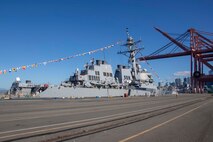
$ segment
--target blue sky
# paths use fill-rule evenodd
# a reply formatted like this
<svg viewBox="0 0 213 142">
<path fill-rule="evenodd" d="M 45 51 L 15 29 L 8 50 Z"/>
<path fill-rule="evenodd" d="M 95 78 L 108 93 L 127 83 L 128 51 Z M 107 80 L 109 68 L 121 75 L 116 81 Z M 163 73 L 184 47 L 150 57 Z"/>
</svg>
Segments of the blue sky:
<svg viewBox="0 0 213 142">
<path fill-rule="evenodd" d="M 155 26 L 165 31 L 173 33 L 184 33 L 188 28 L 193 27 L 200 30 L 212 32 L 213 18 L 212 19 L 213 7 L 213 1 L 209 0 L 180 0 L 176 1 L 166 0 L 105 0 L 101 1 L 95 0 L 86 1 L 62 0 L 0 0 L 0 70 L 41 62 L 77 54 L 96 49 L 109 45 L 116 41 L 126 39 L 125 28 L 128 27 L 131 35 L 137 40 L 141 38 L 143 42 L 141 45 L 145 48 L 142 55 L 147 55 L 158 49 L 169 41 L 159 33 L 152 28 Z M 117 46 L 114 48 L 88 56 L 78 57 L 65 61 L 22 71 L 0 75 L 0 88 L 4 88 L 8 89 L 16 77 L 20 77 L 22 81 L 29 79 L 36 83 L 48 83 L 57 84 L 66 79 L 74 72 L 77 67 L 81 69 L 85 63 L 92 58 L 103 59 L 105 54 L 106 59 L 115 68 L 117 64 L 127 64 L 127 59 L 123 56 L 115 54 L 125 47 Z M 189 71 L 189 57 L 182 57 L 180 58 L 175 58 L 150 61 L 149 62 L 154 70 L 159 75 L 162 80 L 171 80 L 174 78 L 173 73 L 180 71 Z M 142 66 L 150 71 L 146 63 L 141 63 Z M 156 82 L 160 81 L 155 77 Z"/>
</svg>

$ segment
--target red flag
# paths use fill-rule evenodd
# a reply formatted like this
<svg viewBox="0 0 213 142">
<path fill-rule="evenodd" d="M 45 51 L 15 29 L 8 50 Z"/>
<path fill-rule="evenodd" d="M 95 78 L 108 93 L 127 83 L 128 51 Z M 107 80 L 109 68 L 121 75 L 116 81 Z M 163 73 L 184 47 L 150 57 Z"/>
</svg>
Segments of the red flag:
<svg viewBox="0 0 213 142">
<path fill-rule="evenodd" d="M 22 69 L 25 70 L 26 70 L 26 66 L 22 66 Z"/>
</svg>

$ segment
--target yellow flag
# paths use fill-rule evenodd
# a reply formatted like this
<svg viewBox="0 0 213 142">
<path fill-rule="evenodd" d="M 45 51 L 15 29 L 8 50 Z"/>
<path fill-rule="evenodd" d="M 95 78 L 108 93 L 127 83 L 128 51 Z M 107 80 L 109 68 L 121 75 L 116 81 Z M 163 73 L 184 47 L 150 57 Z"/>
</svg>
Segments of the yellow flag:
<svg viewBox="0 0 213 142">
<path fill-rule="evenodd" d="M 12 71 L 15 72 L 18 70 L 16 68 L 12 68 Z"/>
</svg>

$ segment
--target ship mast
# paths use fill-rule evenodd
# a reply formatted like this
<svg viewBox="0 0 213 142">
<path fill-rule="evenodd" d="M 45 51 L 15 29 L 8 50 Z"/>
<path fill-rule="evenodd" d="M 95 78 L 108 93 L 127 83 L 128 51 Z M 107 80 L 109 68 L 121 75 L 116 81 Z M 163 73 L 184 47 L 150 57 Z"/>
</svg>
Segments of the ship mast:
<svg viewBox="0 0 213 142">
<path fill-rule="evenodd" d="M 130 63 L 132 67 L 132 74 L 133 80 L 137 80 L 136 76 L 138 71 L 137 67 L 136 56 L 139 51 L 140 53 L 140 50 L 144 49 L 142 48 L 138 48 L 136 45 L 142 41 L 140 40 L 139 40 L 135 42 L 134 41 L 134 40 L 130 35 L 127 27 L 126 29 L 127 39 L 126 44 L 122 45 L 127 47 L 127 50 L 126 51 L 118 52 L 118 54 L 122 54 L 128 57 L 129 58 L 128 63 L 129 61 L 129 65 Z"/>
</svg>

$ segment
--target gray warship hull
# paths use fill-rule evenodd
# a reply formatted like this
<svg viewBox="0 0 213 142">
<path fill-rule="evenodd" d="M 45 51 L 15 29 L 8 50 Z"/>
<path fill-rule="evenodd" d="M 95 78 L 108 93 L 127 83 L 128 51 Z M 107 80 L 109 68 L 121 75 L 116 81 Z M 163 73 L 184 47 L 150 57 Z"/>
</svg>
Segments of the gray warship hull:
<svg viewBox="0 0 213 142">
<path fill-rule="evenodd" d="M 152 87 L 152 91 L 148 89 L 147 90 L 135 89 L 125 89 L 103 88 L 89 88 L 67 87 L 59 86 L 61 87 L 55 86 L 47 88 L 44 92 L 42 92 L 39 94 L 40 98 L 78 98 L 97 97 L 109 97 L 134 96 L 156 96 L 157 94 L 157 89 L 153 89 Z"/>
</svg>

